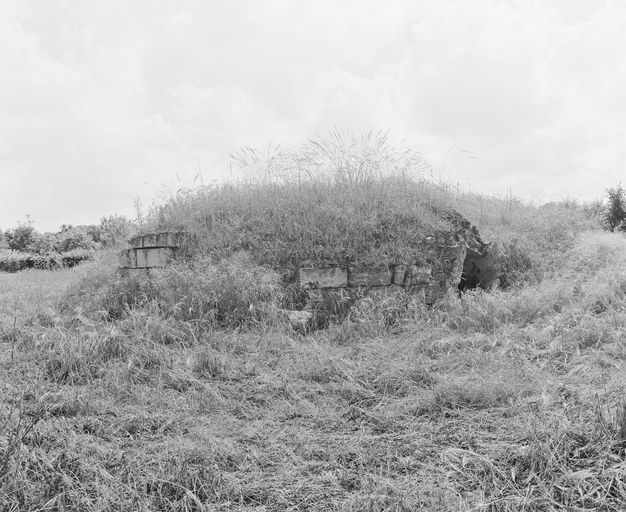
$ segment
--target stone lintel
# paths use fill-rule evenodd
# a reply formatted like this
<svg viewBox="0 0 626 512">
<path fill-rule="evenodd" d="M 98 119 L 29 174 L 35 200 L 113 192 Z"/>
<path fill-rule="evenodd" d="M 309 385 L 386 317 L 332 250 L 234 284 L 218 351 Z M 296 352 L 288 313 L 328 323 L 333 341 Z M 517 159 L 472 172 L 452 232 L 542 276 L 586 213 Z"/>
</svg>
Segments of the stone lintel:
<svg viewBox="0 0 626 512">
<path fill-rule="evenodd" d="M 378 265 L 380 266 L 369 267 L 361 266 L 349 267 L 348 272 L 347 283 L 349 287 L 365 287 L 386 286 L 392 283 L 392 270 L 389 265 Z"/>
<path fill-rule="evenodd" d="M 342 288 L 346 287 L 348 283 L 347 278 L 347 269 L 343 267 L 327 267 L 323 268 L 299 268 L 299 281 L 302 286 L 309 288 Z"/>
<path fill-rule="evenodd" d="M 171 247 L 180 247 L 185 237 L 185 232 L 167 231 L 168 232 L 152 233 L 135 236 L 129 240 L 129 245 L 133 248 L 148 248 Z"/>
<path fill-rule="evenodd" d="M 165 267 L 170 261 L 176 249 L 169 247 L 150 247 L 148 248 L 133 248 L 123 251 L 120 255 L 121 268 L 139 269 Z"/>
</svg>

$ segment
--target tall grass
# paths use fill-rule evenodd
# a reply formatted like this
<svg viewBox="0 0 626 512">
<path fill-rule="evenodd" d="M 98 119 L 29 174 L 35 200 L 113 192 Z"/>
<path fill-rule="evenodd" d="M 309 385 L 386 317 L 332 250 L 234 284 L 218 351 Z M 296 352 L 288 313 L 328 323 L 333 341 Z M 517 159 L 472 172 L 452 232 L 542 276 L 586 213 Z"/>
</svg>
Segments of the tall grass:
<svg viewBox="0 0 626 512">
<path fill-rule="evenodd" d="M 447 206 L 435 188 L 421 178 L 426 163 L 414 153 L 397 151 L 388 145 L 384 136 L 345 140 L 337 134 L 328 140 L 313 140 L 298 151 L 278 150 L 277 154 L 262 160 L 259 154 L 250 149 L 243 150 L 237 157 L 240 166 L 245 172 L 239 182 L 182 191 L 170 200 L 156 207 L 151 216 L 152 228 L 177 227 L 195 233 L 202 251 L 217 255 L 240 250 L 250 251 L 258 263 L 282 267 L 290 267 L 308 263 L 341 263 L 352 260 L 379 262 L 403 257 L 426 233 L 449 226 L 443 215 Z"/>
<path fill-rule="evenodd" d="M 195 250 L 218 258 L 236 251 L 248 251 L 256 263 L 279 269 L 308 265 L 341 264 L 348 262 L 377 263 L 411 260 L 425 235 L 452 228 L 447 212 L 457 210 L 480 228 L 486 239 L 499 241 L 507 285 L 531 277 L 538 279 L 558 265 L 558 254 L 568 249 L 579 232 L 597 227 L 600 223 L 585 207 L 568 202 L 538 208 L 515 199 L 502 199 L 476 194 L 464 194 L 445 184 L 434 182 L 430 167 L 418 153 L 393 147 L 385 135 L 357 138 L 334 132 L 327 139 L 315 138 L 294 151 L 278 148 L 266 155 L 246 147 L 235 156 L 242 177 L 236 182 L 179 191 L 175 196 L 153 208 L 149 220 L 150 229 L 183 229 L 195 235 Z"/>
<path fill-rule="evenodd" d="M 59 304 L 61 311 L 92 319 L 118 320 L 126 317 L 131 310 L 146 310 L 162 318 L 202 325 L 208 328 L 233 328 L 249 326 L 267 318 L 268 311 L 278 306 L 283 300 L 283 289 L 280 282 L 280 275 L 270 269 L 256 265 L 244 254 L 234 254 L 217 262 L 207 257 L 172 265 L 167 268 L 127 274 L 120 273 L 113 262 L 83 266 L 81 274 L 63 296 Z"/>
<path fill-rule="evenodd" d="M 430 307 L 405 297 L 368 297 L 353 309 L 344 322 L 305 336 L 273 323 L 257 304 L 277 305 L 283 300 L 279 274 L 241 255 L 219 260 L 199 259 L 146 275 L 122 278 L 113 266 L 93 263 L 60 273 L 14 275 L 1 283 L 7 295 L 28 281 L 32 299 L 54 299 L 62 281 L 71 285 L 54 322 L 26 325 L 12 357 L 7 340 L 0 339 L 0 389 L 11 391 L 0 395 L 0 510 L 62 509 L 70 511 L 141 510 L 467 510 L 622 510 L 626 494 L 624 394 L 626 390 L 626 281 L 623 272 L 626 238 L 613 233 L 585 233 L 561 254 L 561 265 L 537 283 L 498 293 L 471 292 Z M 25 318 L 30 306 L 27 300 L 16 305 Z M 220 308 L 227 316 L 216 322 Z M 101 314 L 109 309 L 121 315 Z"/>
<path fill-rule="evenodd" d="M 622 510 L 626 499 L 626 411 L 626 343 L 626 237 L 612 233 L 582 232 L 593 221 L 580 206 L 564 204 L 538 208 L 515 202 L 468 195 L 409 176 L 375 177 L 367 184 L 381 152 L 362 153 L 363 166 L 333 153 L 342 142 L 353 152 L 364 141 L 335 139 L 302 149 L 304 175 L 290 185 L 276 182 L 273 172 L 251 183 L 185 192 L 155 212 L 154 226 L 177 222 L 198 234 L 198 257 L 155 272 L 120 275 L 113 260 L 89 263 L 68 271 L 0 276 L 0 324 L 18 317 L 19 336 L 0 337 L 0 510 L 176 510 L 449 511 Z M 408 296 L 370 296 L 356 304 L 344 321 L 305 335 L 275 321 L 273 310 L 299 300 L 272 266 L 288 265 L 309 251 L 308 240 L 294 238 L 297 248 L 273 247 L 258 234 L 267 228 L 277 239 L 297 229 L 280 227 L 294 221 L 299 202 L 283 197 L 282 192 L 306 190 L 308 163 L 334 157 L 329 166 L 342 170 L 335 181 L 316 177 L 310 186 L 320 194 L 315 205 L 300 197 L 314 218 L 331 206 L 341 212 L 341 196 L 355 209 L 347 190 L 364 192 L 363 198 L 386 198 L 361 224 L 343 225 L 344 235 L 357 226 L 369 231 L 390 210 L 386 200 L 403 207 L 393 215 L 416 211 L 411 194 L 421 188 L 435 207 L 455 207 L 503 244 L 511 273 L 519 276 L 518 286 L 492 293 L 475 291 L 447 298 L 431 308 Z M 369 251 L 370 257 L 394 254 L 386 241 L 367 246 L 365 234 L 341 247 Z M 422 222 L 419 229 L 436 228 L 442 215 L 428 206 L 435 223 Z M 398 228 L 401 249 L 407 248 L 418 229 L 405 237 Z M 401 152 L 385 172 L 411 159 Z M 209 215 L 213 223 L 203 236 L 201 220 Z M 319 248 L 316 257 L 337 258 L 326 248 Z M 329 225 L 329 244 L 341 231 Z M 402 188 L 407 200 L 391 201 Z M 289 164 L 301 153 L 285 153 Z"/>
</svg>

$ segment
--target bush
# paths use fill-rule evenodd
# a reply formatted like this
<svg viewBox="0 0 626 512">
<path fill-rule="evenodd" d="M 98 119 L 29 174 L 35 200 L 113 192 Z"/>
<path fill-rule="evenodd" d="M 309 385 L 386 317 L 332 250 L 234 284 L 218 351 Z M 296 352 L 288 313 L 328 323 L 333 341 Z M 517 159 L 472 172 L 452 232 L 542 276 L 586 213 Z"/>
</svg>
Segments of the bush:
<svg viewBox="0 0 626 512">
<path fill-rule="evenodd" d="M 88 260 L 92 259 L 94 255 L 93 251 L 80 250 L 76 250 L 61 254 L 56 253 L 40 254 L 0 249 L 0 272 L 17 272 L 28 269 L 47 270 L 56 269 L 62 267 L 71 267 Z"/>
<path fill-rule="evenodd" d="M 0 272 L 16 272 L 28 269 L 42 269 L 46 270 L 60 267 L 62 264 L 59 257 L 52 255 L 40 255 L 32 253 L 0 249 Z"/>
<path fill-rule="evenodd" d="M 70 250 L 61 254 L 61 260 L 64 267 L 72 267 L 77 265 L 82 262 L 90 260 L 95 256 L 93 250 L 79 248 L 77 249 Z"/>
<path fill-rule="evenodd" d="M 613 231 L 617 229 L 621 231 L 626 230 L 626 199 L 624 196 L 624 191 L 621 186 L 621 183 L 614 189 L 607 189 L 608 203 L 603 219 L 606 229 Z"/>
<path fill-rule="evenodd" d="M 69 226 L 64 226 L 61 231 L 54 236 L 54 250 L 58 252 L 65 253 L 72 251 L 81 250 L 86 251 L 93 250 L 99 247 L 100 234 L 98 226 L 79 226 L 75 227 Z"/>
<path fill-rule="evenodd" d="M 136 227 L 132 221 L 121 215 L 110 215 L 108 216 L 102 217 L 99 228 L 100 240 L 104 247 L 115 247 L 124 244 L 128 238 L 132 236 L 136 230 Z"/>
<path fill-rule="evenodd" d="M 6 232 L 5 236 L 9 250 L 20 251 L 27 252 L 32 250 L 32 247 L 37 234 L 36 231 L 31 222 L 21 223 L 15 228 Z"/>
</svg>

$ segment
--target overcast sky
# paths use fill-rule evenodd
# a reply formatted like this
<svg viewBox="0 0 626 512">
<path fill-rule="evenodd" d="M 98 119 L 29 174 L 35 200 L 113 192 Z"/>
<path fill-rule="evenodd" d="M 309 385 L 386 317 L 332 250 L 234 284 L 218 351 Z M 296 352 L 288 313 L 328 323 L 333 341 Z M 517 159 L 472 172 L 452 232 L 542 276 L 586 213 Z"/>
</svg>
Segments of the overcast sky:
<svg viewBox="0 0 626 512">
<path fill-rule="evenodd" d="M 318 133 L 324 135 L 334 128 L 358 134 L 389 129 L 392 138 L 421 152 L 444 178 L 475 190 L 504 196 L 509 189 L 519 197 L 540 202 L 567 197 L 588 200 L 603 197 L 605 189 L 619 183 L 626 161 L 626 3 L 607 0 L 484 1 L 248 0 L 0 0 L 0 229 L 11 228 L 30 214 L 40 231 L 57 230 L 61 224 L 96 223 L 106 213 L 132 214 L 136 196 L 146 205 L 161 193 L 192 185 L 199 170 L 205 183 L 225 175 L 230 154 L 240 147 L 296 146 Z"/>
</svg>

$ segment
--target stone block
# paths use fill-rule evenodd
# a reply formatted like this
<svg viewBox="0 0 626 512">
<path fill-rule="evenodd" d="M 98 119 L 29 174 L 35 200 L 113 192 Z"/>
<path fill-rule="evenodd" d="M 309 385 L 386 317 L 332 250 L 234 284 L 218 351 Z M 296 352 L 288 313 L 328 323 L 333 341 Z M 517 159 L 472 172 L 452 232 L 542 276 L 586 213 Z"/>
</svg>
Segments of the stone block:
<svg viewBox="0 0 626 512">
<path fill-rule="evenodd" d="M 299 281 L 302 286 L 309 288 L 339 288 L 347 286 L 347 269 L 342 267 L 327 267 L 323 268 L 299 268 Z"/>
<path fill-rule="evenodd" d="M 395 265 L 394 270 L 392 284 L 403 286 L 412 286 L 416 285 L 429 284 L 433 282 L 432 270 L 432 266 L 404 265 Z"/>
<path fill-rule="evenodd" d="M 170 242 L 170 232 L 164 232 L 162 233 L 158 233 L 154 235 L 155 239 L 155 246 L 160 247 L 176 246 L 174 245 L 176 244 Z"/>
<path fill-rule="evenodd" d="M 131 248 L 139 248 L 143 246 L 143 236 L 139 235 L 134 237 L 130 239 L 129 240 L 128 242 Z"/>
<path fill-rule="evenodd" d="M 404 284 L 408 286 L 415 285 L 427 285 L 433 283 L 432 267 L 426 267 L 412 266 L 405 280 Z"/>
<path fill-rule="evenodd" d="M 136 263 L 135 268 L 148 268 L 148 255 L 151 251 L 149 250 L 151 249 L 139 248 L 135 250 L 136 259 Z"/>
<path fill-rule="evenodd" d="M 155 234 L 147 234 L 143 236 L 142 247 L 146 248 L 153 247 L 158 247 L 157 242 L 157 235 Z"/>
<path fill-rule="evenodd" d="M 136 258 L 136 263 L 134 268 L 150 268 L 163 267 L 167 265 L 171 259 L 174 253 L 174 248 L 164 247 L 157 248 L 151 247 L 153 248 L 143 248 L 131 249 L 135 252 Z"/>
<path fill-rule="evenodd" d="M 393 273 L 392 277 L 391 284 L 400 286 L 404 285 L 405 276 L 409 267 L 410 266 L 402 264 L 398 264 L 393 266 Z"/>
<path fill-rule="evenodd" d="M 363 286 L 367 287 L 380 286 L 386 286 L 391 284 L 393 275 L 392 269 L 387 265 L 379 265 L 381 266 L 369 267 L 350 267 L 348 270 L 347 283 L 349 287 L 358 287 Z"/>
<path fill-rule="evenodd" d="M 139 235 L 130 239 L 128 244 L 133 248 L 167 247 L 180 247 L 184 240 L 186 235 L 184 232 L 168 231 L 167 232 Z"/>
</svg>

